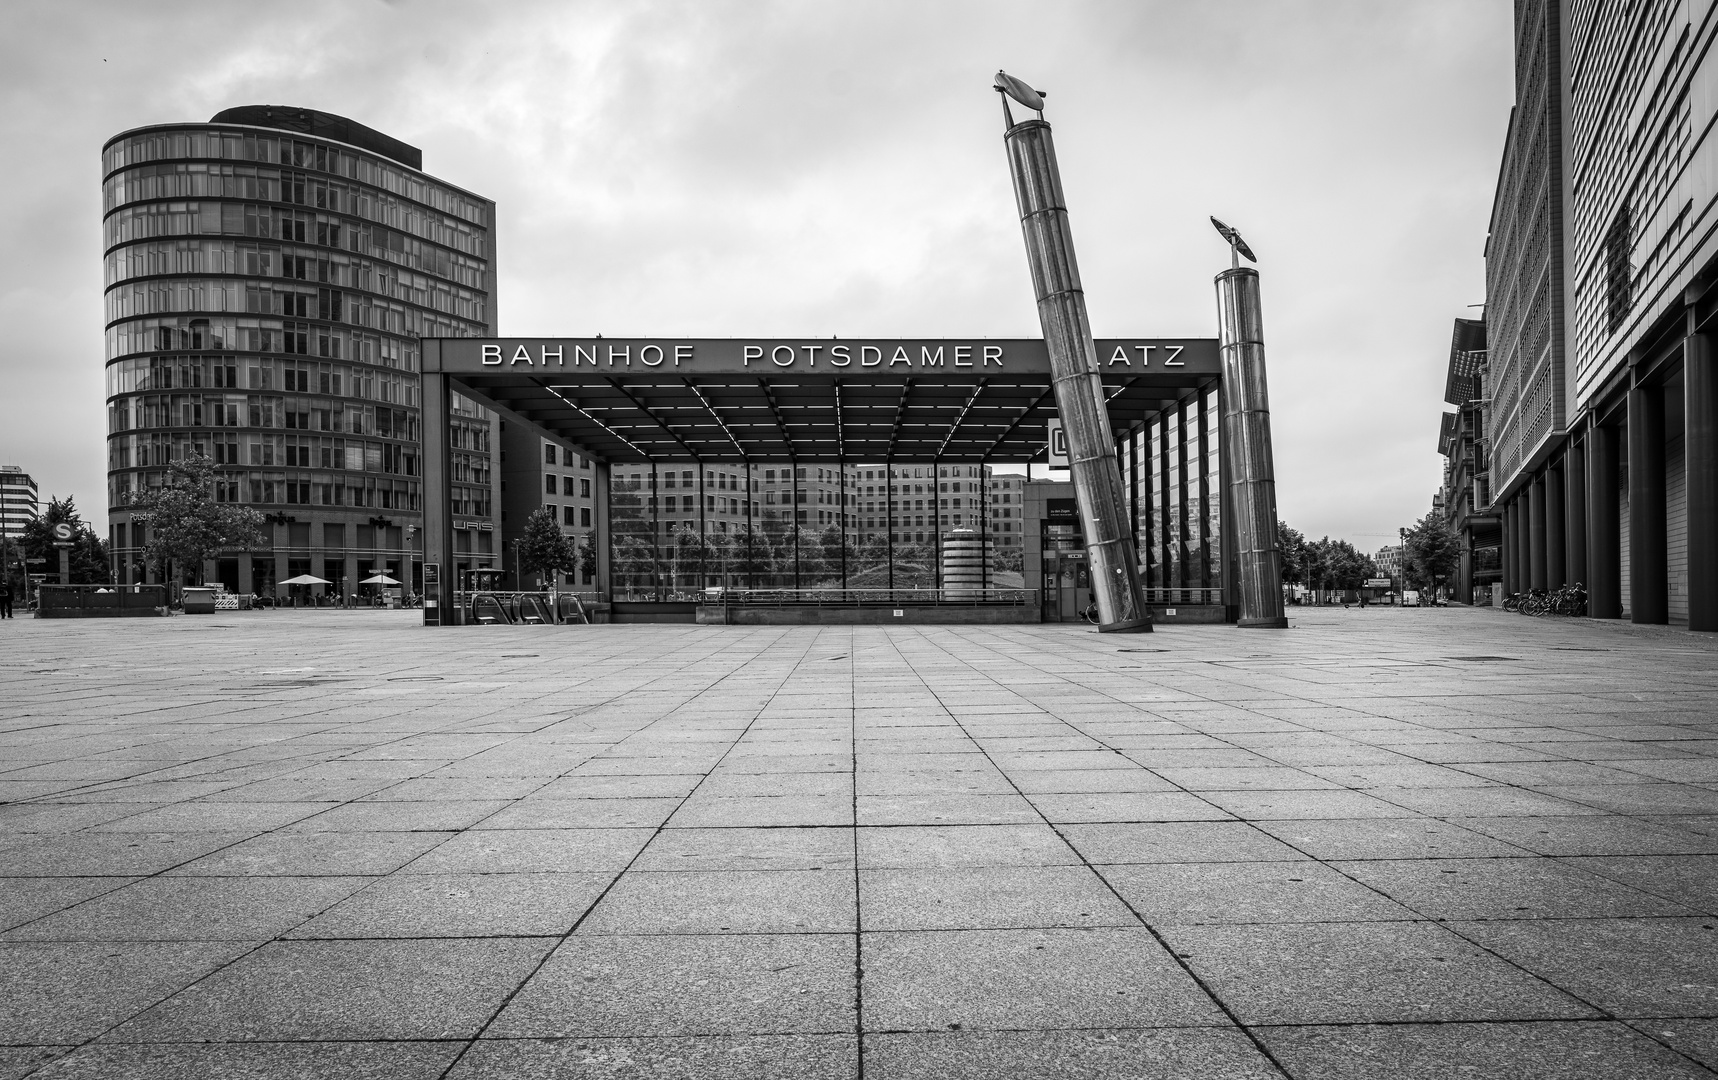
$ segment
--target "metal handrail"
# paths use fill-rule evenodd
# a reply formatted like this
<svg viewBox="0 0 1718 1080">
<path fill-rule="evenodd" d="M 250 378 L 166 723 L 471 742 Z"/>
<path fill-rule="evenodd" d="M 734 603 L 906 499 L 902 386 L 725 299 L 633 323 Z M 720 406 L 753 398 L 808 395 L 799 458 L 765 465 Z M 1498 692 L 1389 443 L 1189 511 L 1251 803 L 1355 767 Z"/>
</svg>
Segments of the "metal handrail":
<svg viewBox="0 0 1718 1080">
<path fill-rule="evenodd" d="M 1038 590 L 1023 588 L 950 588 L 911 589 L 903 588 L 852 589 L 832 588 L 804 589 L 726 589 L 708 594 L 704 602 L 735 606 L 854 606 L 929 605 L 933 606 L 1028 605 L 1037 603 Z"/>
<path fill-rule="evenodd" d="M 1188 588 L 1174 587 L 1146 587 L 1143 591 L 1145 595 L 1145 602 L 1150 605 L 1165 606 L 1218 606 L 1224 603 L 1222 588 L 1197 587 Z"/>
</svg>

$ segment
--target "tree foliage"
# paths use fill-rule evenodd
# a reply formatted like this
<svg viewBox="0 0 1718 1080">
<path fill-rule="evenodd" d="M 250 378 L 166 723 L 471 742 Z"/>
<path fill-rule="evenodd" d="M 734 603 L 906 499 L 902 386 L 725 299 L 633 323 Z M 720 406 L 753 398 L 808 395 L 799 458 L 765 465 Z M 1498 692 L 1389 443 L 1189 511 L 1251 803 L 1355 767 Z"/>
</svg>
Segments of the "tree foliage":
<svg viewBox="0 0 1718 1080">
<path fill-rule="evenodd" d="M 213 492 L 215 465 L 206 455 L 190 453 L 170 463 L 162 487 L 142 490 L 133 499 L 133 518 L 147 524 L 148 538 L 144 546 L 144 558 L 165 579 L 176 575 L 180 581 L 188 573 L 201 582 L 204 561 L 215 558 L 224 550 L 246 550 L 263 546 L 265 517 L 255 509 L 216 501 Z"/>
<path fill-rule="evenodd" d="M 577 554 L 558 522 L 553 508 L 545 506 L 534 511 L 528 519 L 517 543 L 517 551 L 521 573 L 541 576 L 571 569 L 577 564 Z"/>
<path fill-rule="evenodd" d="M 1435 588 L 1439 582 L 1448 580 L 1454 573 L 1461 557 L 1459 540 L 1438 511 L 1429 512 L 1407 533 L 1403 547 L 1402 562 L 1404 577 L 1409 584 L 1418 588 Z"/>
<path fill-rule="evenodd" d="M 1282 566 L 1282 581 L 1286 583 L 1304 583 L 1308 561 L 1307 544 L 1303 534 L 1279 520 L 1278 525 L 1278 540 Z"/>
<path fill-rule="evenodd" d="M 1353 590 L 1362 587 L 1367 579 L 1377 576 L 1375 561 L 1344 540 L 1334 540 L 1327 536 L 1309 542 L 1301 532 L 1280 521 L 1278 525 L 1279 546 L 1283 562 L 1283 581 L 1322 590 Z"/>
<path fill-rule="evenodd" d="M 35 519 L 25 523 L 18 536 L 9 567 L 15 574 L 17 557 L 42 561 L 32 564 L 36 573 L 46 573 L 51 581 L 58 582 L 60 548 L 55 544 L 54 527 L 62 523 L 72 526 L 72 537 L 69 558 L 70 584 L 107 584 L 112 581 L 107 543 L 81 518 L 73 497 L 63 499 L 51 498 L 48 507 Z"/>
</svg>

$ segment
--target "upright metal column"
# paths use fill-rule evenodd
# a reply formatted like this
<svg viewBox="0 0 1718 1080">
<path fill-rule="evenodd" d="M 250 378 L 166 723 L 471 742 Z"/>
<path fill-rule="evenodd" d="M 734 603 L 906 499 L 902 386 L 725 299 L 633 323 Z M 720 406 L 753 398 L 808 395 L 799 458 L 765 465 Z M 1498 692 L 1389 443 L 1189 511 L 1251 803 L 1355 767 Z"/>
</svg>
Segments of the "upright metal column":
<svg viewBox="0 0 1718 1080">
<path fill-rule="evenodd" d="M 449 376 L 430 370 L 430 364 L 440 367 L 439 342 L 424 342 L 424 370 L 420 379 L 423 470 L 424 557 L 423 626 L 453 625 L 456 583 L 454 572 L 451 504 L 450 395 Z"/>
<path fill-rule="evenodd" d="M 1543 590 L 1548 588 L 1546 573 L 1546 508 L 1545 495 L 1546 479 L 1542 476 L 1531 480 L 1527 488 L 1528 508 L 1528 562 L 1527 576 L 1531 589 Z"/>
<path fill-rule="evenodd" d="M 613 538 L 611 494 L 612 481 L 610 464 L 605 461 L 595 461 L 594 466 L 593 533 L 587 536 L 587 542 L 593 543 L 596 554 L 595 585 L 599 602 L 606 596 L 611 600 L 613 595 L 612 570 L 612 550 Z"/>
<path fill-rule="evenodd" d="M 658 602 L 663 600 L 661 580 L 660 553 L 660 499 L 657 464 L 652 460 L 650 479 L 651 503 L 652 567 L 652 593 Z"/>
<path fill-rule="evenodd" d="M 1042 98 L 1024 84 L 999 72 L 996 87 L 1041 116 L 1015 124 L 1004 98 L 1005 140 L 1033 280 L 1039 319 L 1049 355 L 1057 407 L 1068 441 L 1070 472 L 1085 531 L 1093 593 L 1098 607 L 1100 632 L 1149 632 L 1152 625 L 1141 588 L 1131 530 L 1124 519 L 1127 506 L 1079 275 L 1050 127 L 1041 117 Z"/>
<path fill-rule="evenodd" d="M 1545 509 L 1545 572 L 1548 589 L 1559 589 L 1569 584 L 1566 561 L 1564 487 L 1563 470 L 1559 464 L 1547 465 L 1544 477 Z"/>
<path fill-rule="evenodd" d="M 895 541 L 893 507 L 894 470 L 891 459 L 886 459 L 885 471 L 887 482 L 886 486 L 887 500 L 886 506 L 887 528 L 887 581 L 891 594 L 894 587 L 894 551 Z"/>
<path fill-rule="evenodd" d="M 1619 440 L 1614 428 L 1594 423 L 1586 439 L 1587 540 L 1589 615 L 1594 618 L 1621 618 L 1620 547 L 1621 527 L 1619 474 L 1620 470 Z"/>
<path fill-rule="evenodd" d="M 1664 414 L 1664 396 L 1662 387 L 1640 384 L 1631 389 L 1628 399 L 1628 464 L 1631 621 L 1638 624 L 1664 624 L 1668 622 L 1668 576 Z"/>
<path fill-rule="evenodd" d="M 1238 576 L 1238 553 L 1235 548 L 1232 524 L 1234 520 L 1234 504 L 1231 486 L 1232 477 L 1229 456 L 1222 442 L 1222 436 L 1219 430 L 1218 471 L 1220 574 L 1219 578 L 1225 612 L 1224 621 L 1232 624 L 1238 621 L 1240 608 L 1236 583 Z M 1219 383 L 1217 392 L 1219 417 L 1225 414 L 1226 389 Z"/>
<path fill-rule="evenodd" d="M 1521 590 L 1515 582 L 1515 501 L 1507 501 L 1498 510 L 1498 565 L 1503 571 L 1503 594 L 1507 595 Z"/>
<path fill-rule="evenodd" d="M 1277 532 L 1277 516 L 1258 273 L 1249 267 L 1235 266 L 1216 277 L 1225 407 L 1220 452 L 1229 460 L 1233 518 L 1239 575 L 1240 627 L 1287 628 L 1281 592 L 1281 556 Z"/>
<path fill-rule="evenodd" d="M 1567 552 L 1565 571 L 1570 582 L 1584 584 L 1588 583 L 1587 509 L 1585 470 L 1586 443 L 1584 439 L 1572 439 L 1566 454 L 1563 472 L 1565 497 L 1565 541 Z"/>
<path fill-rule="evenodd" d="M 1684 340 L 1684 374 L 1688 608 L 1690 630 L 1718 631 L 1718 365 L 1711 336 L 1691 331 Z"/>
</svg>

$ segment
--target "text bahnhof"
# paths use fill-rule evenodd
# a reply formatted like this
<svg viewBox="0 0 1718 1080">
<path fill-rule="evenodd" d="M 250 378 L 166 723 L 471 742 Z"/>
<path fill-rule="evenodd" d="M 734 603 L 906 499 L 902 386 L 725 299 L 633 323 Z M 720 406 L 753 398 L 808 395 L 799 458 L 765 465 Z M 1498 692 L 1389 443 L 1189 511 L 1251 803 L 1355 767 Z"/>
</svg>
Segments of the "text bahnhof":
<svg viewBox="0 0 1718 1080">
<path fill-rule="evenodd" d="M 768 363 L 777 368 L 816 367 L 820 360 L 831 367 L 890 368 L 903 365 L 911 369 L 1005 367 L 1005 346 L 993 344 L 965 345 L 919 345 L 916 360 L 906 345 L 896 344 L 885 360 L 886 346 L 838 344 L 739 345 L 740 367 Z M 519 344 L 510 351 L 501 344 L 482 344 L 479 363 L 486 367 L 525 365 L 535 367 L 631 367 L 635 361 L 645 367 L 679 367 L 697 362 L 696 343 L 642 344 L 610 344 L 597 341 L 589 344 L 537 345 L 535 358 L 529 345 Z M 1178 359 L 1185 346 L 1171 344 L 1138 344 L 1130 346 L 1116 345 L 1102 365 L 1135 367 L 1135 357 L 1128 354 L 1130 349 L 1137 354 L 1138 367 L 1184 367 L 1186 362 Z M 1163 356 L 1154 360 L 1153 353 L 1160 350 Z"/>
</svg>

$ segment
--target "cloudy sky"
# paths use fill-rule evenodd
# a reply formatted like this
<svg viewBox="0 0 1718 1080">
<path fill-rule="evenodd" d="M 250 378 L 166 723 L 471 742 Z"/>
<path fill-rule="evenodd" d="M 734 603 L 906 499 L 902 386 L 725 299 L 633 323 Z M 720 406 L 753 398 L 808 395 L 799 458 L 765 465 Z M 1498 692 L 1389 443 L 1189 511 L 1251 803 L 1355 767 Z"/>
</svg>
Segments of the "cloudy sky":
<svg viewBox="0 0 1718 1080">
<path fill-rule="evenodd" d="M 1441 474 L 1436 438 L 1451 320 L 1482 300 L 1485 226 L 1512 95 L 1508 0 L 1116 0 L 1112 2 L 458 2 L 431 0 L 199 4 L 12 0 L 0 7 L 0 125 L 7 149 L 0 238 L 0 462 L 23 464 L 52 495 L 74 494 L 87 515 L 105 502 L 99 146 L 118 131 L 149 124 L 201 120 L 237 104 L 291 104 L 343 114 L 422 148 L 427 171 L 499 201 L 499 333 L 724 336 L 1037 336 L 1038 330 L 990 79 L 999 66 L 1047 90 L 1091 315 L 1097 335 L 1215 336 L 1212 278 L 1228 258 L 1206 215 L 1238 225 L 1261 256 L 1280 508 L 1291 525 L 1373 550 L 1426 511 Z"/>
</svg>

